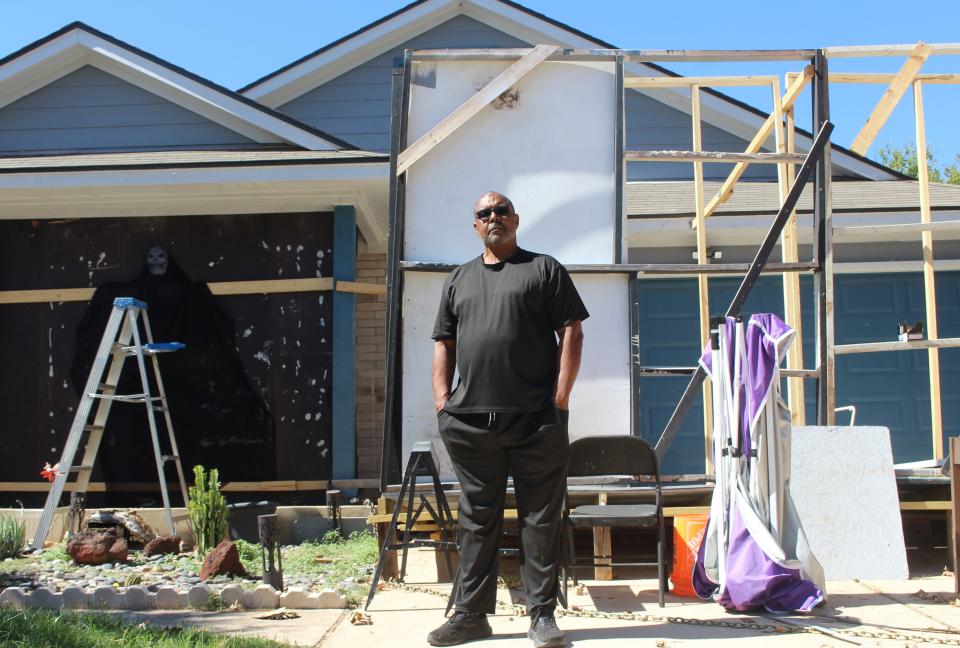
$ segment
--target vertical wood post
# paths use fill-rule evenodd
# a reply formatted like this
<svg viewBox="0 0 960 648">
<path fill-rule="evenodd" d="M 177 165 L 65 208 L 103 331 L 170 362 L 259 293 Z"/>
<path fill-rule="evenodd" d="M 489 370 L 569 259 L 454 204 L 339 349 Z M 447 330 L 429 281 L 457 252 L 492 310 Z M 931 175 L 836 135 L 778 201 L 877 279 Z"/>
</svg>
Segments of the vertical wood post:
<svg viewBox="0 0 960 648">
<path fill-rule="evenodd" d="M 593 534 L 594 556 L 606 556 L 606 558 L 596 559 L 596 563 L 601 563 L 607 565 L 612 564 L 612 536 L 610 527 L 593 527 Z M 594 579 L 600 581 L 608 581 L 614 578 L 613 570 L 611 566 L 595 566 L 594 571 Z M 608 497 L 606 492 L 601 492 L 598 497 L 598 504 L 603 505 L 607 505 Z"/>
<path fill-rule="evenodd" d="M 355 479 L 357 475 L 356 448 L 356 412 L 355 405 L 356 337 L 355 294 L 335 291 L 333 295 L 332 422 L 332 479 Z M 334 241 L 333 272 L 335 281 L 353 281 L 356 277 L 357 228 L 355 206 L 336 205 L 334 209 Z"/>
<path fill-rule="evenodd" d="M 922 95 L 922 81 L 916 80 L 913 84 L 915 108 L 916 130 L 916 146 L 918 162 L 918 183 L 920 195 L 921 222 L 927 224 L 931 222 L 931 215 L 924 111 Z M 938 339 L 938 328 L 933 243 L 932 231 L 922 231 L 922 238 L 924 298 L 925 296 L 925 321 L 928 339 Z M 928 351 L 928 361 L 933 455 L 937 459 L 944 457 L 939 356 L 939 350 L 931 347 Z"/>
<path fill-rule="evenodd" d="M 951 553 L 951 567 L 954 573 L 954 585 L 955 597 L 960 597 L 960 539 L 957 522 L 960 511 L 960 437 L 950 437 L 949 443 L 950 478 L 951 486 L 951 517 L 949 521 Z"/>
</svg>

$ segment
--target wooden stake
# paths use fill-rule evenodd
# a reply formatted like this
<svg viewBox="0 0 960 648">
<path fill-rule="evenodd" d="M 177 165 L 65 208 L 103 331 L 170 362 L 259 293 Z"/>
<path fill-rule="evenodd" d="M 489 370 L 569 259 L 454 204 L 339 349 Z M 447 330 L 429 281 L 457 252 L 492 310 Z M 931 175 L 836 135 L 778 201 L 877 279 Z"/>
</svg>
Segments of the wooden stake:
<svg viewBox="0 0 960 648">
<path fill-rule="evenodd" d="M 698 160 L 694 162 L 694 186 L 697 230 L 696 235 L 697 265 L 704 265 L 710 262 L 707 245 L 705 224 L 703 162 Z M 712 397 L 711 383 L 705 380 L 702 387 L 703 395 L 703 417 L 705 448 L 705 468 L 708 476 L 713 476 L 714 472 L 712 457 L 713 438 Z M 704 274 L 698 274 L 698 289 L 700 344 L 701 349 L 708 343 L 710 332 L 709 289 L 708 276 Z M 702 133 L 701 122 L 700 89 L 699 85 L 692 85 L 691 92 L 692 146 L 694 152 L 702 151 Z"/>
<path fill-rule="evenodd" d="M 907 90 L 923 65 L 930 53 L 930 47 L 922 42 L 918 42 L 908 58 L 889 85 L 884 94 L 873 110 L 867 121 L 850 146 L 850 150 L 861 155 L 866 155 L 877 135 L 895 108 L 900 99 Z"/>
<path fill-rule="evenodd" d="M 921 222 L 927 224 L 931 222 L 927 152 L 924 112 L 922 94 L 922 81 L 915 81 L 913 85 L 915 109 L 919 188 L 920 192 Z M 938 339 L 937 310 L 932 231 L 922 231 L 924 293 L 927 336 L 931 339 Z M 939 350 L 931 347 L 928 351 L 930 394 L 931 420 L 934 459 L 944 457 L 939 357 Z"/>
<path fill-rule="evenodd" d="M 960 513 L 960 438 L 952 436 L 949 440 L 950 481 L 951 485 L 950 518 L 949 522 L 951 546 L 951 567 L 954 573 L 954 585 L 955 597 L 960 597 L 960 534 L 958 530 L 957 520 Z"/>
<path fill-rule="evenodd" d="M 799 369 L 803 368 L 802 341 L 802 316 L 800 300 L 800 281 L 797 273 L 783 273 L 782 284 L 785 320 L 795 330 L 795 338 L 787 353 L 787 369 Z M 795 152 L 795 128 L 793 107 L 783 112 L 778 81 L 772 85 L 772 92 L 776 124 L 775 131 L 778 151 Z M 792 378 L 787 380 L 787 391 L 792 423 L 796 425 L 805 425 L 805 405 L 804 382 L 803 378 Z M 792 263 L 799 261 L 796 210 L 794 210 L 785 224 L 781 238 L 781 256 L 783 261 Z M 785 200 L 796 175 L 794 165 L 787 163 L 778 166 L 778 183 L 781 203 Z M 786 112 L 786 137 L 784 142 L 782 120 L 780 115 Z"/>
<path fill-rule="evenodd" d="M 597 558 L 596 563 L 604 565 L 612 565 L 612 536 L 610 527 L 593 527 L 594 556 L 606 556 L 606 558 Z M 613 580 L 614 576 L 612 566 L 594 566 L 594 579 L 600 581 L 608 581 Z M 607 505 L 608 497 L 606 492 L 600 492 L 598 496 L 598 505 Z"/>
<path fill-rule="evenodd" d="M 731 171 L 718 192 L 705 207 L 704 214 L 705 219 L 710 217 L 720 205 L 728 200 L 733 191 L 734 186 L 749 166 L 747 162 L 739 162 Z M 782 110 L 786 110 L 791 108 L 800 94 L 813 77 L 813 66 L 807 66 L 799 77 L 793 81 L 783 97 L 781 103 Z M 775 116 L 771 114 L 760 128 L 746 148 L 745 153 L 757 153 L 769 137 L 774 125 Z"/>
<path fill-rule="evenodd" d="M 401 175 L 413 164 L 498 97 L 558 50 L 558 46 L 548 45 L 537 45 L 519 60 L 510 66 L 435 126 L 399 154 L 397 161 L 396 176 Z"/>
</svg>

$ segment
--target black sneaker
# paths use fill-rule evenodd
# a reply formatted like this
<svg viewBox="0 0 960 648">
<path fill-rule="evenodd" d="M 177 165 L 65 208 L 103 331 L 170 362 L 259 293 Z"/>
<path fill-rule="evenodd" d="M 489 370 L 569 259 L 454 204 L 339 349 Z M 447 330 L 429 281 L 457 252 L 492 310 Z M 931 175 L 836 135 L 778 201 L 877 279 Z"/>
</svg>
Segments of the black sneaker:
<svg viewBox="0 0 960 648">
<path fill-rule="evenodd" d="M 528 638 L 532 640 L 536 648 L 559 648 L 569 645 L 564 634 L 558 627 L 552 614 L 545 614 L 540 616 L 535 617 L 527 633 Z"/>
<path fill-rule="evenodd" d="M 427 637 L 428 643 L 433 646 L 452 646 L 475 640 L 487 638 L 492 635 L 492 630 L 484 613 L 478 613 L 457 611 L 446 623 L 429 633 Z"/>
</svg>

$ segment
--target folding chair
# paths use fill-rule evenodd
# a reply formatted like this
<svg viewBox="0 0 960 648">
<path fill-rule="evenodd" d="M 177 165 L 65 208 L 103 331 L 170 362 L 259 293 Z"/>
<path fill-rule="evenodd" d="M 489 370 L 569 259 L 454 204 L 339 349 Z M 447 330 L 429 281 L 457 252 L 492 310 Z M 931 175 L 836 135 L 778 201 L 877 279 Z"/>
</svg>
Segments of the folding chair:
<svg viewBox="0 0 960 648">
<path fill-rule="evenodd" d="M 576 568 L 606 566 L 651 566 L 656 564 L 658 568 L 659 606 L 664 607 L 666 584 L 666 568 L 664 560 L 664 529 L 661 482 L 656 455 L 652 447 L 644 440 L 629 436 L 597 436 L 576 440 L 570 446 L 568 477 L 630 476 L 635 479 L 644 476 L 653 477 L 656 501 L 652 504 L 630 504 L 582 505 L 570 510 L 569 505 L 569 489 L 564 502 L 564 515 L 566 535 L 565 552 L 561 561 L 561 577 L 563 581 L 563 599 L 566 601 L 568 569 L 576 582 Z M 573 539 L 573 529 L 597 527 L 657 528 L 657 562 L 612 562 L 612 556 L 590 556 L 587 563 L 576 557 Z M 609 560 L 600 564 L 597 559 Z"/>
</svg>

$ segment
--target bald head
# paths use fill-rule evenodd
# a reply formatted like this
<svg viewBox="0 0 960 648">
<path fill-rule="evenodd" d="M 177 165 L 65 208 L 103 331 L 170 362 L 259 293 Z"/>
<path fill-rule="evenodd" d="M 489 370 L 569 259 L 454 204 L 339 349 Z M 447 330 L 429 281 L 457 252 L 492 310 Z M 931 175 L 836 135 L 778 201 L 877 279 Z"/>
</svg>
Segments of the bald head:
<svg viewBox="0 0 960 648">
<path fill-rule="evenodd" d="M 510 208 L 510 212 L 514 213 L 515 209 L 511 200 L 501 193 L 494 191 L 489 191 L 480 197 L 475 204 L 474 211 L 476 212 L 483 208 L 500 204 L 505 204 Z"/>
</svg>

